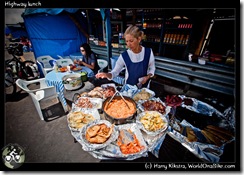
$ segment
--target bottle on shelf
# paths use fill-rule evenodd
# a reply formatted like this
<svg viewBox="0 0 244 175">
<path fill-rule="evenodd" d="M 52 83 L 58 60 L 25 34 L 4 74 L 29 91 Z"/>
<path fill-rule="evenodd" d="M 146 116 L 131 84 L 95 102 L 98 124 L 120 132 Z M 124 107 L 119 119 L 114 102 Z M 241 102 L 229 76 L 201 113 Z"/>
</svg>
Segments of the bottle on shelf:
<svg viewBox="0 0 244 175">
<path fill-rule="evenodd" d="M 180 40 L 180 33 L 177 33 L 176 40 L 175 44 L 179 44 Z"/>
<path fill-rule="evenodd" d="M 172 34 L 170 31 L 167 39 L 167 43 L 170 43 L 170 39 Z"/>
<path fill-rule="evenodd" d="M 166 43 L 168 36 L 168 32 L 166 31 L 164 36 L 163 43 Z"/>
<path fill-rule="evenodd" d="M 182 32 L 180 36 L 179 44 L 183 44 L 184 36 L 184 34 Z"/>
<path fill-rule="evenodd" d="M 187 34 L 185 40 L 184 41 L 184 45 L 187 45 L 189 38 L 189 34 Z"/>
<path fill-rule="evenodd" d="M 176 40 L 177 34 L 175 32 L 173 35 L 172 44 L 176 44 Z"/>
</svg>

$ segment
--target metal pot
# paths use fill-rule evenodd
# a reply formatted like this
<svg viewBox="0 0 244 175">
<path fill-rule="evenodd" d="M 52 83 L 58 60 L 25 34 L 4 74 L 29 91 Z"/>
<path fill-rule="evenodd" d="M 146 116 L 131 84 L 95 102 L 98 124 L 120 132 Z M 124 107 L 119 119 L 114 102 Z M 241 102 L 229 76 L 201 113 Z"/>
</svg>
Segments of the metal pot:
<svg viewBox="0 0 244 175">
<path fill-rule="evenodd" d="M 81 75 L 78 73 L 72 73 L 74 74 L 69 74 L 64 76 L 62 79 L 62 83 L 63 83 L 66 90 L 75 90 L 81 87 L 82 85 Z"/>
<path fill-rule="evenodd" d="M 135 118 L 137 114 L 136 106 L 136 102 L 131 98 L 126 96 L 123 96 L 124 98 L 125 99 L 133 103 L 133 104 L 135 108 L 135 113 L 131 116 L 129 116 L 125 118 L 116 118 L 112 116 L 111 116 L 105 112 L 105 107 L 106 105 L 112 97 L 108 97 L 103 103 L 102 108 L 103 113 L 104 111 L 104 117 L 113 124 L 119 125 L 122 124 L 131 123 L 135 121 Z M 123 99 L 119 96 L 115 96 L 114 99 Z"/>
</svg>

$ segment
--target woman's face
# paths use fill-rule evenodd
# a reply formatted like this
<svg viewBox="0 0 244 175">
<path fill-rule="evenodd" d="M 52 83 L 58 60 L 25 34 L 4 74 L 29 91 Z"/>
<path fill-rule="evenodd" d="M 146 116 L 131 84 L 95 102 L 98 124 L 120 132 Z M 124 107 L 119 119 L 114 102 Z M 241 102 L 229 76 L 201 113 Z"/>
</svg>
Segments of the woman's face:
<svg viewBox="0 0 244 175">
<path fill-rule="evenodd" d="M 135 37 L 129 34 L 128 33 L 125 37 L 126 45 L 127 43 L 128 49 L 129 47 L 132 51 L 137 49 L 141 40 L 140 36 L 139 38 L 135 38 Z"/>
<path fill-rule="evenodd" d="M 84 48 L 82 47 L 80 47 L 80 51 L 82 55 L 85 55 L 86 53 Z"/>
</svg>

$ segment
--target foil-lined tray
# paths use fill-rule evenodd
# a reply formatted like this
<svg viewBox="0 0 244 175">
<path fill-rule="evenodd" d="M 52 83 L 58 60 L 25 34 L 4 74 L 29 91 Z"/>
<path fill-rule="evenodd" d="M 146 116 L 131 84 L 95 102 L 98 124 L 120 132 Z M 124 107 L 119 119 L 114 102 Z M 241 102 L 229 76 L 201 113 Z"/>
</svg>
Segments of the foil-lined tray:
<svg viewBox="0 0 244 175">
<path fill-rule="evenodd" d="M 83 108 L 88 108 L 92 109 L 90 108 L 101 109 L 102 107 L 103 99 L 99 98 L 85 97 L 80 97 L 73 103 L 72 104 L 72 109 L 77 110 L 79 110 Z M 88 100 L 90 102 L 91 106 L 88 106 L 88 103 L 84 103 L 84 106 L 82 106 L 78 105 L 79 101 L 80 100 Z"/>
<path fill-rule="evenodd" d="M 118 125 L 118 129 L 119 131 L 123 129 L 125 130 L 129 130 L 135 134 L 135 135 L 138 140 L 140 144 L 140 145 L 144 147 L 140 152 L 133 154 L 122 154 L 120 150 L 120 153 L 122 158 L 134 158 L 143 157 L 141 156 L 145 154 L 147 155 L 148 148 L 146 143 L 140 130 L 136 123 L 134 123 L 130 124 Z"/>
<path fill-rule="evenodd" d="M 157 111 L 146 111 L 139 113 L 136 117 L 136 123 L 137 123 L 139 128 L 141 129 L 146 133 L 151 136 L 155 136 L 161 133 L 162 132 L 166 131 L 168 127 L 168 121 L 165 115 L 164 115 Z M 141 121 L 141 119 L 146 116 L 147 116 L 147 122 L 149 126 L 153 126 L 153 124 L 151 124 L 152 120 L 156 119 L 153 117 L 155 116 L 159 116 L 162 121 L 163 125 L 159 129 L 155 129 L 155 131 L 150 131 L 149 129 L 145 128 L 145 123 L 144 125 Z M 158 121 L 153 122 L 156 123 L 155 126 L 160 122 Z"/>
<path fill-rule="evenodd" d="M 137 102 L 141 100 L 147 100 L 155 96 L 155 92 L 147 88 L 141 88 L 143 89 L 139 89 L 132 97 L 134 101 L 135 100 Z M 141 94 L 145 94 L 143 95 L 139 98 L 139 97 L 137 96 Z M 145 96 L 146 93 L 148 96 Z"/>
<path fill-rule="evenodd" d="M 147 157 L 148 155 L 148 148 L 147 144 L 144 139 L 142 134 L 136 123 L 129 123 L 131 124 L 115 125 L 114 127 L 115 135 L 111 137 L 113 141 L 102 145 L 98 147 L 94 147 L 93 145 L 87 145 L 84 141 L 82 134 L 78 134 L 73 132 L 72 134 L 81 145 L 84 150 L 87 151 L 96 158 L 101 159 L 114 159 L 133 160 L 142 157 Z M 136 136 L 139 141 L 139 142 L 144 148 L 140 152 L 133 154 L 123 154 L 120 150 L 119 146 L 117 144 L 117 140 L 119 132 L 122 129 L 126 129 L 126 130 L 130 129 Z M 80 132 L 84 132 L 85 128 L 84 126 L 84 130 Z M 89 127 L 89 125 L 85 126 Z M 100 121 L 95 121 L 98 122 Z"/>
<path fill-rule="evenodd" d="M 182 104 L 176 107 L 172 107 L 166 106 L 166 112 L 165 116 L 168 120 L 169 124 L 168 128 L 162 132 L 160 132 L 155 135 L 151 135 L 146 132 L 142 129 L 138 123 L 134 123 L 119 125 L 114 126 L 114 129 L 117 133 L 111 142 L 106 144 L 101 147 L 93 147 L 84 143 L 81 132 L 75 132 L 71 130 L 71 133 L 77 141 L 81 144 L 83 149 L 89 153 L 94 157 L 100 159 L 112 159 L 133 160 L 142 157 L 148 157 L 148 152 L 152 152 L 158 158 L 160 148 L 163 143 L 166 133 L 180 143 L 199 158 L 206 162 L 211 162 L 215 163 L 219 162 L 221 154 L 223 154 L 225 145 L 235 140 L 235 136 L 231 139 L 219 146 L 212 144 L 207 144 L 203 134 L 201 132 L 202 128 L 195 123 L 191 121 L 194 118 L 194 120 L 198 120 L 201 115 L 206 116 L 206 121 L 210 120 L 217 121 L 216 126 L 230 130 L 235 132 L 235 112 L 234 108 L 230 107 L 228 108 L 222 113 L 210 105 L 194 98 L 187 97 L 183 95 L 179 95 L 182 99 Z M 117 140 L 119 133 L 120 129 L 131 129 L 135 133 L 136 133 L 141 143 L 146 146 L 146 149 L 136 154 L 126 155 L 122 154 L 118 145 L 117 144 Z M 186 117 L 190 121 L 180 118 L 172 117 L 172 113 L 174 114 L 182 108 L 186 111 L 190 111 L 194 113 L 194 117 Z M 197 137 L 198 141 L 189 141 L 184 133 L 180 133 L 181 127 L 185 128 L 187 127 L 192 129 Z M 141 105 L 143 100 L 137 103 L 139 111 L 138 114 L 145 111 Z M 159 98 L 153 97 L 149 99 L 156 100 L 164 104 Z M 188 103 L 185 103 L 187 99 Z M 184 116 L 184 113 L 181 114 Z M 218 118 L 218 120 L 214 119 Z"/>
<path fill-rule="evenodd" d="M 84 108 L 77 110 L 78 109 L 73 109 L 68 113 L 67 118 L 68 126 L 71 131 L 76 132 L 80 132 L 83 127 L 79 128 L 75 128 L 70 125 L 69 118 L 72 113 L 78 111 L 80 111 L 85 114 L 89 114 L 93 116 L 94 120 L 96 120 L 100 119 L 100 116 L 97 109 L 89 109 Z"/>
<path fill-rule="evenodd" d="M 80 132 L 80 142 L 82 146 L 85 151 L 92 151 L 96 150 L 101 149 L 107 146 L 112 142 L 116 140 L 118 136 L 118 132 L 114 125 L 112 125 L 109 121 L 105 120 L 94 120 L 94 121 L 84 126 Z M 104 124 L 113 129 L 111 134 L 109 138 L 105 142 L 101 144 L 97 144 L 89 143 L 89 141 L 87 141 L 85 136 L 86 132 L 87 129 L 92 126 L 96 125 L 98 124 Z"/>
<path fill-rule="evenodd" d="M 214 125 L 217 127 L 232 131 L 234 134 L 235 128 L 230 123 L 235 120 L 234 112 L 229 110 L 234 110 L 233 108 L 229 108 L 223 113 L 222 113 L 210 105 L 194 98 L 187 97 L 182 95 L 180 96 L 183 100 L 181 105 L 175 109 L 177 114 L 177 108 L 184 109 L 191 111 L 197 114 L 193 117 L 186 116 L 187 120 L 183 117 L 179 120 L 175 115 L 170 121 L 170 125 L 168 129 L 168 134 L 180 143 L 186 148 L 198 157 L 204 161 L 216 163 L 220 161 L 220 156 L 223 154 L 225 145 L 235 140 L 235 137 L 230 137 L 230 139 L 218 145 L 211 143 L 207 143 L 207 138 L 203 135 L 202 131 L 207 127 L 204 126 Z M 195 133 L 193 134 L 196 136 L 196 140 L 190 140 L 186 133 L 186 129 L 192 130 L 190 131 Z M 192 100 L 191 106 L 184 104 L 184 99 Z M 202 124 L 201 122 L 196 123 L 192 121 L 195 116 L 195 121 L 202 120 Z M 182 112 L 178 112 L 183 116 L 188 114 Z"/>
<path fill-rule="evenodd" d="M 200 113 L 205 115 L 212 116 L 214 112 L 215 113 L 221 117 L 223 117 L 223 114 L 219 111 L 210 105 L 204 102 L 198 100 L 194 98 L 187 97 L 183 95 L 179 95 L 179 97 L 183 99 L 182 105 L 181 106 L 197 113 Z M 189 105 L 184 103 L 184 100 L 188 100 L 186 99 L 192 100 L 192 105 Z"/>
<path fill-rule="evenodd" d="M 140 100 L 137 102 L 137 106 L 139 110 L 140 108 L 140 111 L 146 111 L 144 107 L 143 108 L 143 103 L 149 101 L 153 101 L 158 102 L 164 106 L 165 107 L 165 111 L 161 114 L 166 115 L 170 112 L 171 108 L 170 106 L 166 106 L 166 104 L 159 98 L 153 97 L 147 100 Z M 155 108 L 154 110 L 156 110 Z"/>
<path fill-rule="evenodd" d="M 127 96 L 132 98 L 135 93 L 137 93 L 138 89 L 139 88 L 135 85 L 131 86 L 133 85 L 125 84 L 120 91 L 123 96 Z"/>
</svg>

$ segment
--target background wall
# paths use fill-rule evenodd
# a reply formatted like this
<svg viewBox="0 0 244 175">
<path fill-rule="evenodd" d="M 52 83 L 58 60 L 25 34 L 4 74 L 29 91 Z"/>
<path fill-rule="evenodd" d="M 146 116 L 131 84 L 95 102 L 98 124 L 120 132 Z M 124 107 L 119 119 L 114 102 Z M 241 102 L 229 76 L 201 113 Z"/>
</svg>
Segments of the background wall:
<svg viewBox="0 0 244 175">
<path fill-rule="evenodd" d="M 22 17 L 21 16 L 21 15 L 24 11 L 26 9 L 22 8 L 20 9 L 14 8 L 5 8 L 5 24 L 15 24 L 20 22 L 24 22 Z"/>
</svg>

